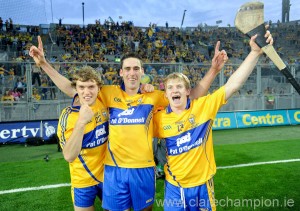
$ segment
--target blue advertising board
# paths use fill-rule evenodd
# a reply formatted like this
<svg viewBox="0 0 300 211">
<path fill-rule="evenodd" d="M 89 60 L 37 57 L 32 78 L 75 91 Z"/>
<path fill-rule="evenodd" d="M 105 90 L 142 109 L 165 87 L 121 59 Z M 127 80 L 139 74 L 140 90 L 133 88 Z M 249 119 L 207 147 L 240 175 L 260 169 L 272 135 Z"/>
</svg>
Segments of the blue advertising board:
<svg viewBox="0 0 300 211">
<path fill-rule="evenodd" d="M 230 129 L 237 128 L 237 124 L 235 114 L 234 112 L 222 112 L 218 113 L 214 121 L 213 127 L 212 128 L 213 130 L 217 130 Z"/>
<path fill-rule="evenodd" d="M 50 120 L 48 121 L 43 121 L 21 122 L 17 122 L 1 123 L 0 126 L 0 143 L 20 143 L 25 142 L 27 138 L 36 137 L 40 137 L 44 139 L 45 141 L 50 138 L 53 134 L 56 134 L 58 121 L 56 120 Z"/>
<path fill-rule="evenodd" d="M 288 114 L 287 110 L 269 110 L 265 111 L 254 111 L 236 112 L 236 116 L 238 127 L 239 128 L 259 127 L 262 126 L 275 126 L 290 125 Z"/>
<path fill-rule="evenodd" d="M 295 125 L 300 125 L 300 109 L 293 109 L 291 110 L 275 110 L 253 111 L 220 112 L 217 115 L 214 121 L 213 130 L 219 130 L 241 128 L 261 127 L 266 126 L 272 126 Z M 43 121 L 19 122 L 0 123 L 0 143 L 21 143 L 25 142 L 27 138 L 36 137 L 42 137 L 46 141 L 54 134 L 57 132 L 57 128 L 58 120 L 47 120 Z"/>
<path fill-rule="evenodd" d="M 295 125 L 300 124 L 300 110 L 288 110 L 288 113 L 290 120 L 291 125 Z"/>
</svg>

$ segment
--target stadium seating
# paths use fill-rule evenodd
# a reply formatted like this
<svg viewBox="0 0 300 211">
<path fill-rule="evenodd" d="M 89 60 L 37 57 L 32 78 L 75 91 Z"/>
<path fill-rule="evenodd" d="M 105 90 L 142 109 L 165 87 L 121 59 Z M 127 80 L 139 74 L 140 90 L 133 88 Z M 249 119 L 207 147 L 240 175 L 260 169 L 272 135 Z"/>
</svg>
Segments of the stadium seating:
<svg viewBox="0 0 300 211">
<path fill-rule="evenodd" d="M 22 88 L 23 92 L 15 107 L 15 112 L 12 117 L 12 121 L 22 119 L 30 119 L 57 118 L 62 108 L 70 103 L 70 98 L 59 91 L 45 74 L 40 75 L 42 85 L 31 85 L 31 65 L 33 61 L 27 53 L 32 44 L 37 44 L 37 35 L 40 34 L 43 40 L 46 57 L 60 73 L 69 78 L 83 65 L 89 65 L 102 73 L 102 78 L 105 84 L 117 84 L 121 81 L 118 75 L 119 59 L 124 53 L 135 51 L 143 58 L 148 80 L 157 89 L 161 89 L 160 83 L 165 75 L 175 71 L 183 72 L 189 76 L 193 86 L 204 76 L 210 65 L 213 54 L 215 42 L 221 40 L 221 49 L 225 49 L 229 56 L 229 60 L 224 69 L 211 86 L 210 92 L 223 85 L 247 55 L 249 50 L 247 37 L 239 32 L 233 27 L 200 26 L 181 29 L 174 27 L 165 28 L 153 24 L 148 27 L 136 27 L 130 22 L 124 22 L 119 25 L 105 22 L 102 26 L 98 23 L 89 25 L 82 29 L 79 25 L 60 25 L 52 24 L 46 29 L 44 25 L 36 26 L 20 26 L 8 31 L 4 30 L 0 31 L 0 95 L 7 89 L 14 89 L 18 80 L 22 81 L 26 87 Z M 256 70 L 241 90 L 227 105 L 223 107 L 222 111 L 234 110 L 265 109 L 264 100 L 264 90 L 271 86 L 276 96 L 276 109 L 299 107 L 300 101 L 291 86 L 268 58 L 262 57 Z M 300 81 L 299 51 L 300 44 L 297 38 L 300 34 L 300 27 L 297 20 L 289 23 L 279 24 L 281 23 L 272 24 L 270 28 L 275 41 L 274 45 L 282 58 L 290 67 L 297 80 Z M 35 87 L 40 99 L 36 102 L 32 100 L 32 91 Z M 249 98 L 248 93 L 253 94 L 253 99 Z M 231 68 L 230 72 L 225 68 Z"/>
</svg>

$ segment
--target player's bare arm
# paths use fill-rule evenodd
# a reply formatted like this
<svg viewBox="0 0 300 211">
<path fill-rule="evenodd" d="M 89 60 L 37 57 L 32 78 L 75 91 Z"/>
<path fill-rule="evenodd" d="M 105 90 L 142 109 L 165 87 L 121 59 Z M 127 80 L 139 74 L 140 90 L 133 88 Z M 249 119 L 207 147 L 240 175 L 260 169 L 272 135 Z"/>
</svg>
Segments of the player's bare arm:
<svg viewBox="0 0 300 211">
<path fill-rule="evenodd" d="M 249 44 L 251 48 L 251 51 L 243 62 L 240 66 L 233 74 L 229 79 L 225 85 L 226 99 L 226 100 L 230 98 L 234 93 L 240 89 L 247 79 L 252 72 L 257 63 L 258 60 L 260 56 L 263 52 L 261 48 L 255 43 L 255 39 L 257 38 L 257 35 L 255 35 L 251 37 Z M 272 36 L 268 30 L 265 35 L 266 41 L 268 43 L 271 45 L 273 44 L 273 40 Z"/>
<path fill-rule="evenodd" d="M 29 53 L 29 54 L 34 60 L 37 65 L 38 66 L 42 68 L 55 84 L 59 89 L 69 96 L 72 97 L 74 96 L 76 92 L 71 86 L 71 82 L 57 71 L 46 61 L 43 48 L 43 44 L 40 36 L 38 36 L 38 47 L 34 46 L 31 46 Z"/>
<path fill-rule="evenodd" d="M 193 99 L 206 95 L 210 87 L 216 76 L 217 76 L 224 66 L 225 63 L 227 62 L 228 58 L 227 54 L 225 50 L 219 50 L 220 46 L 220 42 L 219 40 L 216 44 L 214 54 L 214 56 L 212 60 L 212 64 L 210 69 L 209 70 L 205 75 L 201 81 L 197 83 L 197 86 L 191 90 L 190 98 Z"/>
</svg>

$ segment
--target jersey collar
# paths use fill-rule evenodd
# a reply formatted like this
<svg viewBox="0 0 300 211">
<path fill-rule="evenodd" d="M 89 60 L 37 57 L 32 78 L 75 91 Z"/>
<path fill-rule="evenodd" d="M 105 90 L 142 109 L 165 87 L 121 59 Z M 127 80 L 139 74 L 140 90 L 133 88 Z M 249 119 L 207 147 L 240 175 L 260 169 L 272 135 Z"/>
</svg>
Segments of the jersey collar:
<svg viewBox="0 0 300 211">
<path fill-rule="evenodd" d="M 120 86 L 123 91 L 126 92 L 125 89 L 125 85 L 123 81 Z M 141 90 L 139 86 L 139 89 L 137 93 L 137 94 L 141 94 Z M 141 87 L 141 84 L 140 85 Z"/>
<path fill-rule="evenodd" d="M 73 111 L 79 111 L 80 107 L 81 106 L 75 106 L 74 104 L 75 100 L 78 96 L 78 93 L 76 93 L 73 98 L 72 101 L 71 106 Z"/>
<path fill-rule="evenodd" d="M 191 101 L 190 98 L 187 98 L 187 102 L 185 110 L 186 109 L 187 111 L 190 107 L 190 105 Z M 171 108 L 170 103 L 166 108 L 166 113 L 169 114 L 169 113 L 173 112 Z"/>
</svg>

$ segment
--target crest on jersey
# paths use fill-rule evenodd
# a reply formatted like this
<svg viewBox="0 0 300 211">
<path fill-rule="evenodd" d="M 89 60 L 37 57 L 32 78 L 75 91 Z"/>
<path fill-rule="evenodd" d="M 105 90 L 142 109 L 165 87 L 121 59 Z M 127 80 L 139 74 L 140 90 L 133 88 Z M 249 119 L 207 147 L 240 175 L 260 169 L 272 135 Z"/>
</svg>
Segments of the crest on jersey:
<svg viewBox="0 0 300 211">
<path fill-rule="evenodd" d="M 190 124 L 194 125 L 195 123 L 195 116 L 192 114 L 191 114 L 188 119 L 188 120 L 190 123 Z"/>
<path fill-rule="evenodd" d="M 106 109 L 102 109 L 102 111 L 101 111 L 103 116 L 106 118 L 107 118 L 108 114 L 107 115 L 107 110 Z"/>
<path fill-rule="evenodd" d="M 142 98 L 140 98 L 137 100 L 138 104 L 141 104 L 142 102 Z"/>
</svg>

